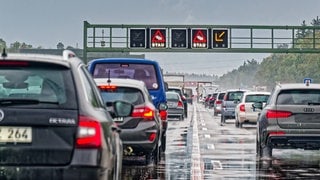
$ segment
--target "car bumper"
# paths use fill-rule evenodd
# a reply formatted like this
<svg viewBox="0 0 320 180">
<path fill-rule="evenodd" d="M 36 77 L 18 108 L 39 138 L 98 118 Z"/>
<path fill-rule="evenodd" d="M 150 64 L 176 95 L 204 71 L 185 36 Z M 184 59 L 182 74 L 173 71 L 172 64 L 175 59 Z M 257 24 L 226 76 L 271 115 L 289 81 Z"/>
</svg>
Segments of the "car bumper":
<svg viewBox="0 0 320 180">
<path fill-rule="evenodd" d="M 72 167 L 68 166 L 62 167 L 43 167 L 35 166 L 37 167 L 13 166 L 0 166 L 0 179 L 12 179 L 35 180 L 48 179 L 71 180 L 82 180 L 93 179 L 97 180 L 108 179 L 107 177 L 110 177 L 111 172 L 109 172 L 98 167 Z"/>
<path fill-rule="evenodd" d="M 276 136 L 269 136 L 268 139 L 267 144 L 272 147 L 275 148 L 289 149 L 295 148 L 295 149 L 299 148 L 304 149 L 320 149 L 320 137 L 319 135 L 315 136 L 298 136 L 294 135 L 286 136 L 280 136 L 274 135 Z"/>
<path fill-rule="evenodd" d="M 168 109 L 168 117 L 179 117 L 184 115 L 184 109 Z"/>
<path fill-rule="evenodd" d="M 122 129 L 120 136 L 122 140 L 123 145 L 123 149 L 128 151 L 130 153 L 126 153 L 124 150 L 125 154 L 123 155 L 143 155 L 151 152 L 157 147 L 161 132 L 159 126 L 155 124 L 157 123 L 151 122 L 146 122 L 144 123 L 140 123 L 136 128 L 132 129 Z M 151 141 L 149 140 L 150 136 L 155 133 L 156 135 L 155 140 Z"/>
</svg>

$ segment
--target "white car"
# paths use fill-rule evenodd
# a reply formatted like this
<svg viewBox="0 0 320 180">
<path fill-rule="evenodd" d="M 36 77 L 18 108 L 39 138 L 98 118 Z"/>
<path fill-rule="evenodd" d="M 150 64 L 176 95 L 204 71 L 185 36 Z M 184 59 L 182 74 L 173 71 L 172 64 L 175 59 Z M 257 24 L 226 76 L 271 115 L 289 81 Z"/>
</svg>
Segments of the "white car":
<svg viewBox="0 0 320 180">
<path fill-rule="evenodd" d="M 238 127 L 242 128 L 242 125 L 245 124 L 255 124 L 257 123 L 258 113 L 261 111 L 257 111 L 259 110 L 253 108 L 253 106 L 252 106 L 254 102 L 259 102 L 266 103 L 270 95 L 270 92 L 245 92 L 241 98 L 235 109 L 235 126 Z"/>
</svg>

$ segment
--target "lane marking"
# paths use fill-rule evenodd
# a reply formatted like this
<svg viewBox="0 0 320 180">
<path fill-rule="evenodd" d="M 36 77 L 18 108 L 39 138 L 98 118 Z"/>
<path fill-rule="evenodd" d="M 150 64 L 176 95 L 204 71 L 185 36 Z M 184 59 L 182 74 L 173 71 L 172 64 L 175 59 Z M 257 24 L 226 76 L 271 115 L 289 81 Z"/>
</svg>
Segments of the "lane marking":
<svg viewBox="0 0 320 180">
<path fill-rule="evenodd" d="M 201 167 L 200 149 L 199 145 L 198 126 L 197 119 L 196 106 L 194 106 L 193 111 L 194 116 L 193 117 L 193 143 L 191 159 L 192 159 L 191 170 L 191 176 L 192 180 L 202 180 L 203 178 L 203 173 Z"/>
</svg>

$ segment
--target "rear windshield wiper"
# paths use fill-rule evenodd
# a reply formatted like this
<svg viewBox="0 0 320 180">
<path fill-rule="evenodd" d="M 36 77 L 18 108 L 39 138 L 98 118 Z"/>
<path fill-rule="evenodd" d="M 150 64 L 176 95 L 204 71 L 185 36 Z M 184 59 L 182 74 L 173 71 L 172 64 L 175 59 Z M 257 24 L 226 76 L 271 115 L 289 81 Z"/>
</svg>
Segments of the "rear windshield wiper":
<svg viewBox="0 0 320 180">
<path fill-rule="evenodd" d="M 25 105 L 38 104 L 42 103 L 51 104 L 59 104 L 59 102 L 47 101 L 40 101 L 37 99 L 4 99 L 0 100 L 0 105 L 4 106 L 9 105 Z"/>
</svg>

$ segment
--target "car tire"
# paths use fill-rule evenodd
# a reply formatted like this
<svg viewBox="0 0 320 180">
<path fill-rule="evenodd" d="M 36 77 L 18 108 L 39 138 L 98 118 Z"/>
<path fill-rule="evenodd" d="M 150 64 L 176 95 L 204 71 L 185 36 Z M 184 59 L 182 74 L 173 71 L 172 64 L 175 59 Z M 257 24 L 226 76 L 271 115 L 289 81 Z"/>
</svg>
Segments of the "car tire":
<svg viewBox="0 0 320 180">
<path fill-rule="evenodd" d="M 243 123 L 239 122 L 239 128 L 243 128 Z"/>
<path fill-rule="evenodd" d="M 272 148 L 271 147 L 266 145 L 265 147 L 261 147 L 260 149 L 261 155 L 261 157 L 269 158 L 272 157 Z"/>
<path fill-rule="evenodd" d="M 225 122 L 225 116 L 223 115 L 221 115 L 221 124 L 224 124 Z"/>
<path fill-rule="evenodd" d="M 180 115 L 179 118 L 180 121 L 184 120 L 184 115 Z"/>
<path fill-rule="evenodd" d="M 238 128 L 239 128 L 239 121 L 237 117 L 235 120 L 235 127 Z"/>
<path fill-rule="evenodd" d="M 161 148 L 162 152 L 165 152 L 166 150 L 166 135 L 162 135 L 161 140 Z"/>
</svg>

